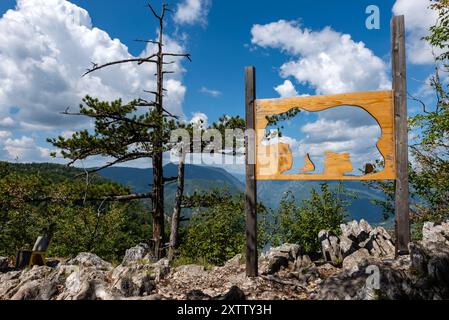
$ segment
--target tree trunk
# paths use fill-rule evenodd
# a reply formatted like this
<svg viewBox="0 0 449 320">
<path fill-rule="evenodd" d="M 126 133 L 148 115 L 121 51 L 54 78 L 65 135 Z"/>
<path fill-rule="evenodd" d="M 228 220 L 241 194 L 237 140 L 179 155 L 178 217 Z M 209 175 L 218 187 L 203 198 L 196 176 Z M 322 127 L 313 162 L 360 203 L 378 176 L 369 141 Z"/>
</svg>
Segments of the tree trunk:
<svg viewBox="0 0 449 320">
<path fill-rule="evenodd" d="M 174 257 L 174 252 L 178 245 L 179 241 L 179 223 L 181 212 L 181 208 L 183 196 L 184 188 L 184 182 L 185 160 L 186 155 L 183 150 L 178 166 L 177 191 L 176 193 L 174 207 L 171 220 L 171 228 L 169 248 L 168 259 L 171 261 Z"/>
<path fill-rule="evenodd" d="M 163 254 L 163 247 L 165 244 L 165 238 L 164 221 L 165 217 L 164 212 L 164 186 L 163 163 L 163 144 L 162 140 L 164 123 L 163 122 L 163 108 L 164 78 L 163 65 L 164 61 L 163 50 L 163 18 L 160 18 L 160 25 L 157 59 L 157 87 L 156 98 L 157 124 L 155 128 L 155 134 L 154 153 L 152 158 L 153 162 L 153 230 L 154 254 L 157 259 L 161 258 Z"/>
<path fill-rule="evenodd" d="M 163 169 L 162 154 L 156 153 L 153 158 L 153 196 L 152 200 L 153 210 L 152 214 L 153 226 L 153 231 L 154 253 L 155 258 L 160 259 L 162 256 L 162 248 L 165 242 L 164 222 L 164 192 Z"/>
</svg>

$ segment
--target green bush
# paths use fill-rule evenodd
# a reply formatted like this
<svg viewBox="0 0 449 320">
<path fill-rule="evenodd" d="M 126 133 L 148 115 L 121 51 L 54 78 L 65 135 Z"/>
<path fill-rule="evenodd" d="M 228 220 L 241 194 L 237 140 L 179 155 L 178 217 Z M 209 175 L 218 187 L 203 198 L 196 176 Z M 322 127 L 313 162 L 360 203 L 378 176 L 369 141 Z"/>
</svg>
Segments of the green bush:
<svg viewBox="0 0 449 320">
<path fill-rule="evenodd" d="M 181 234 L 180 259 L 191 263 L 221 265 L 228 260 L 240 253 L 244 253 L 246 240 L 245 235 L 245 203 L 243 195 L 237 195 L 228 197 L 220 203 L 210 208 L 201 210 L 193 215 L 190 222 Z M 267 215 L 267 210 L 259 204 L 258 209 L 258 219 L 259 225 L 258 242 L 261 249 L 267 243 L 268 237 L 267 228 L 268 224 Z"/>
<path fill-rule="evenodd" d="M 282 200 L 280 206 L 276 215 L 277 227 L 274 237 L 274 244 L 287 243 L 292 243 L 299 244 L 307 253 L 317 253 L 320 249 L 320 244 L 318 240 L 318 232 L 324 229 L 338 234 L 341 232 L 339 226 L 344 223 L 347 215 L 346 207 L 350 204 L 350 200 L 353 196 L 345 191 L 342 184 L 332 189 L 325 183 L 321 185 L 320 192 L 314 189 L 311 189 L 310 198 L 302 201 L 298 204 L 292 193 L 286 194 Z"/>
<path fill-rule="evenodd" d="M 151 236 L 151 230 L 150 211 L 138 201 L 122 204 L 117 204 L 97 201 L 83 203 L 84 196 L 92 198 L 113 194 L 121 194 L 129 192 L 124 187 L 102 180 L 96 180 L 87 186 L 82 178 L 65 178 L 59 174 L 55 175 L 57 179 L 51 174 L 33 172 L 28 166 L 26 172 L 15 172 L 11 170 L 3 170 L 0 162 L 0 255 L 14 256 L 19 249 L 31 249 L 37 237 L 44 233 L 52 227 L 54 232 L 48 254 L 52 256 L 70 257 L 82 252 L 93 252 L 105 259 L 119 261 L 127 248 L 147 239 Z"/>
</svg>

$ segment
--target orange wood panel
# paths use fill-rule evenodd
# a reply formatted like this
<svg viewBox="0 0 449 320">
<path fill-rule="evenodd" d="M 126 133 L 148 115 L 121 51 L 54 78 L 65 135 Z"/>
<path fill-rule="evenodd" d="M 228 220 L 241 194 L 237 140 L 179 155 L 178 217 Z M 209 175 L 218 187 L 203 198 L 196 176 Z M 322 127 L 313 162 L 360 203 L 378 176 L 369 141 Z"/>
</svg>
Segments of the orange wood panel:
<svg viewBox="0 0 449 320">
<path fill-rule="evenodd" d="M 395 139 L 393 91 L 380 91 L 378 92 L 370 92 L 329 95 L 275 99 L 258 99 L 255 104 L 256 122 L 256 179 L 261 180 L 392 180 L 396 179 L 395 156 Z M 265 136 L 268 123 L 266 117 L 282 114 L 296 108 L 311 112 L 317 112 L 339 106 L 352 106 L 362 108 L 375 118 L 381 128 L 382 134 L 377 144 L 377 148 L 384 158 L 384 170 L 362 176 L 351 176 L 346 173 L 351 171 L 350 154 L 337 154 L 322 150 L 326 156 L 324 172 L 320 174 L 309 174 L 305 173 L 291 174 L 282 173 L 290 170 L 293 164 L 293 158 L 292 153 L 288 145 L 281 143 L 274 145 L 263 145 L 262 142 Z"/>
</svg>

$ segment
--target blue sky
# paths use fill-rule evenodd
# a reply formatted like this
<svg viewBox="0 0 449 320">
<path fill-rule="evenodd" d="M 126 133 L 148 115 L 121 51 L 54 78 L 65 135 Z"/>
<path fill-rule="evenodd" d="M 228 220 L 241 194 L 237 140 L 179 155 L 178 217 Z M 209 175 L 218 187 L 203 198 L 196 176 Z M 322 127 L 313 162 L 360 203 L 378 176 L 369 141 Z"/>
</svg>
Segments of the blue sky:
<svg viewBox="0 0 449 320">
<path fill-rule="evenodd" d="M 257 69 L 257 89 L 259 98 L 270 98 L 282 95 L 328 93 L 384 89 L 390 78 L 390 20 L 392 12 L 406 14 L 409 60 L 408 65 L 409 91 L 426 100 L 430 99 L 425 83 L 433 68 L 431 56 L 423 54 L 424 43 L 419 40 L 434 18 L 434 14 L 426 9 L 428 0 L 306 1 L 285 0 L 275 1 L 173 0 L 174 18 L 169 18 L 166 33 L 171 38 L 170 48 L 191 53 L 193 62 L 177 62 L 177 68 L 185 70 L 171 80 L 173 96 L 169 98 L 172 110 L 184 115 L 187 120 L 202 112 L 210 123 L 222 115 L 244 115 L 243 71 L 245 66 L 254 65 Z M 150 73 L 133 68 L 125 77 L 119 68 L 100 75 L 93 80 L 78 78 L 94 56 L 106 61 L 109 56 L 140 55 L 146 46 L 132 40 L 155 38 L 156 24 L 143 0 L 19 0 L 1 0 L 0 15 L 8 13 L 0 19 L 0 105 L 0 160 L 49 161 L 48 152 L 53 148 L 45 142 L 46 138 L 75 131 L 87 125 L 79 119 L 61 119 L 58 113 L 69 106 L 76 108 L 80 97 L 87 93 L 98 92 L 105 98 L 112 98 L 119 94 L 129 98 L 144 89 Z M 370 4 L 380 8 L 380 30 L 368 30 L 364 24 L 368 16 L 365 11 Z M 73 12 L 80 13 L 81 19 L 77 26 L 67 26 L 64 21 Z M 409 111 L 412 115 L 419 111 L 416 104 L 410 100 Z M 306 134 L 302 131 L 295 139 L 306 139 Z M 360 137 L 345 137 L 355 144 Z M 101 29 L 104 33 L 93 32 L 93 28 Z M 311 122 L 327 119 L 314 117 Z M 17 76 L 18 71 L 22 71 L 22 76 Z"/>
</svg>

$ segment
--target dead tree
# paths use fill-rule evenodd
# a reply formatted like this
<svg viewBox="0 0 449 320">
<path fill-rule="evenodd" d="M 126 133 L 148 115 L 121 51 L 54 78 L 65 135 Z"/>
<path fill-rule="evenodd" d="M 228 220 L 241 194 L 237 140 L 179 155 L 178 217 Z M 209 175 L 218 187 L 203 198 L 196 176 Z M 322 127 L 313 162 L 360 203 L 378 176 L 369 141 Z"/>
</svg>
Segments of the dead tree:
<svg viewBox="0 0 449 320">
<path fill-rule="evenodd" d="M 174 205 L 173 211 L 171 219 L 171 228 L 169 244 L 169 249 L 168 258 L 170 261 L 174 259 L 175 251 L 179 243 L 179 227 L 181 215 L 181 211 L 184 191 L 184 182 L 185 164 L 185 160 L 186 156 L 185 152 L 181 152 L 178 166 L 177 183 L 177 187 Z"/>
<path fill-rule="evenodd" d="M 172 179 L 164 179 L 163 168 L 163 152 L 167 151 L 166 130 L 175 128 L 176 124 L 170 123 L 171 127 L 167 128 L 166 118 L 178 119 L 164 107 L 164 93 L 168 90 L 164 89 L 164 75 L 174 72 L 165 70 L 165 66 L 174 63 L 173 59 L 180 58 L 185 58 L 191 61 L 190 55 L 185 53 L 164 52 L 164 20 L 170 10 L 163 1 L 161 10 L 158 14 L 149 3 L 148 7 L 157 20 L 159 25 L 158 40 L 146 40 L 146 42 L 155 44 L 158 51 L 146 57 L 120 60 L 101 64 L 94 63 L 83 76 L 114 65 L 130 63 L 136 63 L 140 65 L 151 63 L 156 65 L 156 91 L 146 91 L 154 96 L 154 101 L 139 99 L 131 103 L 131 107 L 127 105 L 112 111 L 108 108 L 100 107 L 89 110 L 84 110 L 79 115 L 90 116 L 103 125 L 99 130 L 103 135 L 99 138 L 95 136 L 88 136 L 87 132 L 81 133 L 72 139 L 64 139 L 60 136 L 58 140 L 48 140 L 55 145 L 67 151 L 63 156 L 72 159 L 72 163 L 78 160 L 94 155 L 106 155 L 116 159 L 102 167 L 95 169 L 97 171 L 116 164 L 141 158 L 151 158 L 153 170 L 152 183 L 152 191 L 150 196 L 152 203 L 153 236 L 155 258 L 160 258 L 165 244 L 164 223 L 164 184 Z M 148 107 L 149 110 L 146 117 L 129 116 L 138 107 Z M 120 143 L 132 150 L 135 143 L 144 145 L 137 151 L 124 150 Z M 102 137 L 109 134 L 108 140 L 104 139 L 105 147 L 98 143 Z M 93 104 L 100 104 L 96 101 L 89 100 Z M 94 145 L 88 144 L 94 140 Z M 133 195 L 137 198 L 141 195 Z M 123 137 L 122 132 L 126 133 Z M 127 199 L 124 197 L 119 200 Z"/>
</svg>

